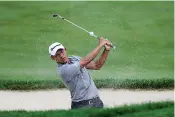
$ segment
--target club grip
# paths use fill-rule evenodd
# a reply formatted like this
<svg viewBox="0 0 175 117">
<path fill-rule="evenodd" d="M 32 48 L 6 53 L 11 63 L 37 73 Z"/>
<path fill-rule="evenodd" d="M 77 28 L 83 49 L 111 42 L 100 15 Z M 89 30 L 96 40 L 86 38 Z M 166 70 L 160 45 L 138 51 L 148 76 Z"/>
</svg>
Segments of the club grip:
<svg viewBox="0 0 175 117">
<path fill-rule="evenodd" d="M 107 43 L 107 45 L 112 47 L 113 49 L 117 48 L 112 44 L 113 45 L 108 45 Z"/>
<path fill-rule="evenodd" d="M 113 48 L 114 50 L 116 48 L 113 44 L 111 45 L 106 44 L 109 46 Z M 97 37 L 97 39 L 100 39 L 100 37 Z"/>
</svg>

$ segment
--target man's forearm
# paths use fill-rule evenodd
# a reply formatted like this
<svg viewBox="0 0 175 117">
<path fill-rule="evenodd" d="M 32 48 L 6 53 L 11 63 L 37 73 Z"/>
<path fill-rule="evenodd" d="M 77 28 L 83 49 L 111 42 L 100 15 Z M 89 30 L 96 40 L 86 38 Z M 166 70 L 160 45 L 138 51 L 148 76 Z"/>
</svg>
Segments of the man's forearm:
<svg viewBox="0 0 175 117">
<path fill-rule="evenodd" d="M 102 46 L 98 45 L 90 54 L 86 56 L 80 61 L 82 66 L 84 66 L 90 63 L 98 54 L 99 53 Z"/>
<path fill-rule="evenodd" d="M 100 68 L 103 66 L 106 60 L 109 53 L 109 50 L 104 49 L 104 50 L 100 58 L 96 61 L 95 62 L 97 67 Z"/>
</svg>

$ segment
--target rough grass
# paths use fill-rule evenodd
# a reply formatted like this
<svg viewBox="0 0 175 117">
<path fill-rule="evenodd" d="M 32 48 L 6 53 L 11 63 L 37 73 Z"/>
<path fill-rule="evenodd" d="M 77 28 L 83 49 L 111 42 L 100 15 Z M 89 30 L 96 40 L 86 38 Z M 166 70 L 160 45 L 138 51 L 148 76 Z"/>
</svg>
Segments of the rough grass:
<svg viewBox="0 0 175 117">
<path fill-rule="evenodd" d="M 94 81 L 97 87 L 100 88 L 106 88 L 123 89 L 139 89 L 146 90 L 163 89 L 173 89 L 174 87 L 174 79 L 169 79 L 163 78 L 161 79 L 124 79 L 126 80 L 118 79 L 95 79 Z M 29 81 L 23 80 L 25 81 L 17 80 L 0 80 L 0 90 L 30 90 L 47 89 L 54 89 L 65 88 L 65 87 L 61 80 L 27 80 Z"/>
<path fill-rule="evenodd" d="M 174 107 L 174 103 L 172 102 L 167 101 L 165 102 L 158 102 L 141 104 L 133 105 L 129 105 L 131 106 L 126 105 L 121 107 L 112 108 L 102 109 L 85 109 L 71 110 L 65 111 L 67 110 L 61 110 L 43 111 L 31 111 L 31 112 L 20 110 L 22 111 L 0 111 L 0 115 L 3 117 L 43 117 L 141 117 L 139 116 L 144 117 L 173 117 L 174 113 L 173 111 Z"/>
</svg>

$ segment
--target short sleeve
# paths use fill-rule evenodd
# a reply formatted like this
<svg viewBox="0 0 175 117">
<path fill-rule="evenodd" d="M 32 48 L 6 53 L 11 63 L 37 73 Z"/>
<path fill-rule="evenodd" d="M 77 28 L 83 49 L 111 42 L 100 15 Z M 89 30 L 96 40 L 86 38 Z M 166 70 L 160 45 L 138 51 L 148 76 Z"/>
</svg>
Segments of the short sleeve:
<svg viewBox="0 0 175 117">
<path fill-rule="evenodd" d="M 74 75 L 79 74 L 80 70 L 80 63 L 81 62 L 77 61 L 76 62 L 69 64 L 63 67 L 62 66 L 61 73 L 61 74 L 65 79 L 70 80 Z"/>
</svg>

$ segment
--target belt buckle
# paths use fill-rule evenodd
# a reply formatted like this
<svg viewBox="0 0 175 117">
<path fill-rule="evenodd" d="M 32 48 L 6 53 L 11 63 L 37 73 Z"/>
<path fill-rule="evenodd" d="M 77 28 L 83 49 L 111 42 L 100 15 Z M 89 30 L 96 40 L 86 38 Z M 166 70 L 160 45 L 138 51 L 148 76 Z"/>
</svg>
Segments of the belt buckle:
<svg viewBox="0 0 175 117">
<path fill-rule="evenodd" d="M 93 105 L 92 100 L 87 101 L 89 102 L 89 105 Z"/>
</svg>

